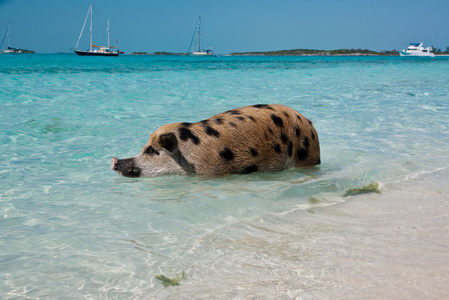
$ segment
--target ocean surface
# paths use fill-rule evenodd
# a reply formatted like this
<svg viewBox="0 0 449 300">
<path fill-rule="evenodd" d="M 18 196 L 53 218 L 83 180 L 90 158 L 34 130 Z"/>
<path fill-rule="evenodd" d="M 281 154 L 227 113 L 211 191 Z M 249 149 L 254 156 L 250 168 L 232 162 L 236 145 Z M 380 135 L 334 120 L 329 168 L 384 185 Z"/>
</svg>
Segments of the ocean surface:
<svg viewBox="0 0 449 300">
<path fill-rule="evenodd" d="M 380 299 L 439 299 L 449 296 L 449 204 L 449 82 L 449 58 L 417 59 L 394 57 L 216 57 L 121 56 L 117 58 L 79 57 L 73 54 L 0 55 L 0 299 Z M 166 176 L 151 178 L 124 178 L 110 169 L 112 156 L 123 158 L 137 155 L 154 130 L 166 123 L 199 121 L 226 110 L 242 106 L 277 103 L 292 107 L 314 122 L 321 144 L 321 165 L 313 168 L 293 169 L 271 174 L 258 173 L 220 177 L 196 176 Z M 381 193 L 344 197 L 346 190 L 364 187 L 377 182 Z M 165 287 L 155 276 L 162 274 L 173 278 L 186 274 L 178 286 Z"/>
</svg>

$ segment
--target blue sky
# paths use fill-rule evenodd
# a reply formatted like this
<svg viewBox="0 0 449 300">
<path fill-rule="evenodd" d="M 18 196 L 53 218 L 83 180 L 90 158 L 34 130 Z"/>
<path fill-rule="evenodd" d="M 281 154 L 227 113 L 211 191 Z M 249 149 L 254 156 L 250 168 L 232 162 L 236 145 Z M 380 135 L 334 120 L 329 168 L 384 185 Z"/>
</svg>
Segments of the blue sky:
<svg viewBox="0 0 449 300">
<path fill-rule="evenodd" d="M 322 0 L 318 1 L 290 0 L 222 0 L 98 0 L 94 1 L 76 0 L 0 0 L 0 34 L 2 39 L 8 23 L 11 27 L 11 46 L 34 50 L 41 53 L 66 52 L 75 46 L 91 1 L 94 6 L 94 43 L 98 45 L 106 44 L 106 30 L 107 18 L 110 18 L 111 37 L 119 41 L 120 49 L 128 53 L 135 51 L 156 52 L 154 51 L 187 52 L 198 16 L 202 16 L 202 46 L 213 48 L 216 53 L 223 54 L 234 52 L 279 50 L 303 48 L 328 50 L 346 48 L 359 48 L 379 51 L 406 48 L 410 42 L 424 42 L 425 46 L 433 46 L 444 49 L 449 45 L 449 0 L 443 0 Z M 83 49 L 89 46 L 85 41 Z"/>
</svg>

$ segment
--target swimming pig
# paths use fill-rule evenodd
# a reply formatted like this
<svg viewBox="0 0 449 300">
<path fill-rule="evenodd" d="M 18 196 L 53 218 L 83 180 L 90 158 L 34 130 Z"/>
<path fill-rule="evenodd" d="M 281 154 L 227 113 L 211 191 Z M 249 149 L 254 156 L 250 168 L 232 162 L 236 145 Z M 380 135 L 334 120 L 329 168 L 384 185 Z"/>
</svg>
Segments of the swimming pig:
<svg viewBox="0 0 449 300">
<path fill-rule="evenodd" d="M 112 169 L 122 175 L 129 177 L 145 177 L 169 174 L 196 174 L 211 175 L 244 174 L 255 172 L 273 172 L 295 167 L 310 166 L 320 164 L 320 149 L 318 135 L 311 121 L 293 109 L 286 106 L 275 104 L 270 105 L 261 104 L 229 110 L 197 123 L 176 123 L 164 125 L 151 134 L 148 142 L 137 156 L 124 159 L 112 158 Z"/>
</svg>

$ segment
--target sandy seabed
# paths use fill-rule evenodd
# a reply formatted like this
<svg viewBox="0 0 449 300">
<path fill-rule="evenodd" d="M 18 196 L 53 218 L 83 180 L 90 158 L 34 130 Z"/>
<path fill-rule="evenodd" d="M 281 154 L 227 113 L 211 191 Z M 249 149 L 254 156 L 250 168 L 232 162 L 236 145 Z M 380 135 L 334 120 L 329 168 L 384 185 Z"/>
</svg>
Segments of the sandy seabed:
<svg viewBox="0 0 449 300">
<path fill-rule="evenodd" d="M 321 272 L 332 287 L 329 294 L 324 290 L 311 294 L 318 297 L 338 299 L 449 299 L 449 193 L 447 169 L 437 174 L 420 176 L 401 185 L 399 190 L 390 190 L 390 186 L 385 186 L 381 195 L 362 195 L 354 197 L 339 205 L 319 209 L 314 216 L 325 219 L 334 218 L 337 225 L 339 217 L 342 223 L 333 230 L 316 238 L 325 239 L 334 246 L 333 251 L 341 251 L 336 260 L 341 265 L 347 266 L 343 270 L 339 268 L 328 268 L 336 265 L 323 261 Z"/>
<path fill-rule="evenodd" d="M 312 208 L 289 219 L 293 222 L 289 228 L 291 234 L 269 227 L 264 228 L 267 238 L 246 237 L 246 242 L 259 244 L 251 246 L 251 254 L 244 252 L 248 249 L 234 242 L 222 248 L 233 249 L 226 256 L 226 262 L 235 266 L 235 273 L 224 275 L 219 261 L 211 268 L 206 281 L 192 273 L 179 287 L 160 290 L 162 299 L 375 299 L 449 299 L 449 186 L 449 168 L 430 174 L 425 174 L 398 183 L 381 185 L 382 194 L 368 194 L 349 197 L 339 204 Z M 249 257 L 243 264 L 241 257 L 245 256 Z M 241 274 L 247 274 L 247 278 L 242 279 Z"/>
</svg>

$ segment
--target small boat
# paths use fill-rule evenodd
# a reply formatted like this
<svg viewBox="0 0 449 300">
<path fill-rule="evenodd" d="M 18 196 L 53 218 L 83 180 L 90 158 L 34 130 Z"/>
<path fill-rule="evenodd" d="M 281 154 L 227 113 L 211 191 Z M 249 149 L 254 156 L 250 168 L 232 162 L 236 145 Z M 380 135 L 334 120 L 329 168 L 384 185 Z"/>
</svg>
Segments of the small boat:
<svg viewBox="0 0 449 300">
<path fill-rule="evenodd" d="M 201 50 L 200 43 L 200 34 L 201 20 L 201 16 L 199 16 L 199 18 L 196 27 L 195 25 L 195 30 L 193 35 L 189 49 L 188 54 L 192 56 L 212 56 L 214 52 L 213 51 L 212 49 L 205 49 Z M 197 47 L 196 51 L 192 51 L 193 45 L 194 45 L 195 37 L 197 38 L 196 41 Z"/>
<path fill-rule="evenodd" d="M 98 46 L 93 44 L 93 40 L 92 17 L 93 13 L 92 8 L 92 3 L 89 8 L 88 12 L 75 48 L 75 54 L 82 56 L 111 56 L 115 57 L 119 56 L 119 52 L 118 47 L 114 47 L 110 46 L 109 18 L 108 21 L 107 31 L 108 33 L 108 46 Z M 83 33 L 89 14 L 90 16 L 90 45 L 88 50 L 77 50 L 78 45 Z M 115 48 L 118 50 L 111 50 Z"/>
<path fill-rule="evenodd" d="M 24 50 L 11 47 L 10 46 L 10 25 L 8 25 L 4 36 L 2 42 L 0 46 L 0 53 L 6 54 L 10 53 L 15 54 L 20 54 L 24 53 Z M 3 46 L 5 39 L 7 39 L 7 49 L 1 49 Z"/>
<path fill-rule="evenodd" d="M 400 56 L 412 56 L 429 57 L 433 57 L 435 56 L 432 47 L 428 47 L 424 48 L 422 42 L 420 43 L 410 43 L 410 44 L 406 50 L 400 50 L 399 52 Z"/>
</svg>

